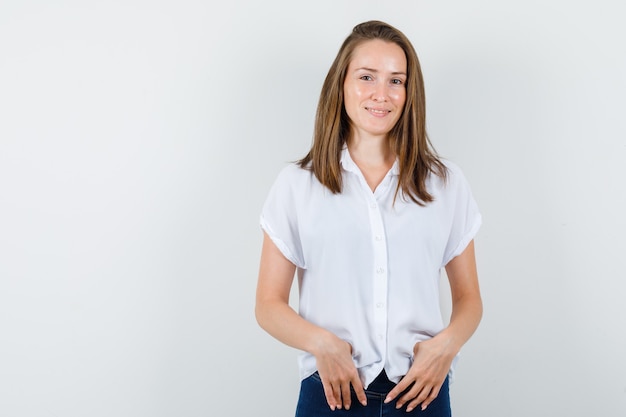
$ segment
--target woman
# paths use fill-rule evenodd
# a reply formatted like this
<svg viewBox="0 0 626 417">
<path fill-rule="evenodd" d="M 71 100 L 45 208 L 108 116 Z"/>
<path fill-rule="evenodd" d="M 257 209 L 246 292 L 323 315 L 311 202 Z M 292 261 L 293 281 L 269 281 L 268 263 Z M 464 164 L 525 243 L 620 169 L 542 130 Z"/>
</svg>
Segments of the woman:
<svg viewBox="0 0 626 417">
<path fill-rule="evenodd" d="M 423 80 L 416 52 L 404 34 L 384 22 L 370 21 L 357 25 L 341 46 L 325 80 L 318 105 L 313 144 L 306 157 L 282 169 L 263 207 L 261 220 L 264 236 L 257 290 L 256 316 L 260 325 L 279 341 L 303 351 L 299 359 L 301 386 L 296 417 L 335 415 L 371 416 L 389 413 L 450 416 L 448 381 L 456 355 L 478 326 L 482 312 L 473 241 L 482 220 L 468 185 L 457 166 L 436 156 L 426 134 Z M 448 327 L 442 323 L 437 282 L 444 267 L 451 285 L 452 313 Z M 297 272 L 300 293 L 298 313 L 289 306 L 289 292 Z"/>
</svg>

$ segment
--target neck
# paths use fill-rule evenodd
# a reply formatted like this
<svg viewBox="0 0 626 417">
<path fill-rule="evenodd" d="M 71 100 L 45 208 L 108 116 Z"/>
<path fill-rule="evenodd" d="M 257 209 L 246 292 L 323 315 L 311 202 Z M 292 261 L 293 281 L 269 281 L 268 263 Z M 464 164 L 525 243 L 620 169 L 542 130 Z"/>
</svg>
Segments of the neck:
<svg viewBox="0 0 626 417">
<path fill-rule="evenodd" d="M 372 137 L 364 138 L 360 136 L 352 135 L 348 141 L 347 144 L 351 156 L 357 165 L 361 166 L 390 168 L 395 160 L 395 156 L 386 137 Z"/>
</svg>

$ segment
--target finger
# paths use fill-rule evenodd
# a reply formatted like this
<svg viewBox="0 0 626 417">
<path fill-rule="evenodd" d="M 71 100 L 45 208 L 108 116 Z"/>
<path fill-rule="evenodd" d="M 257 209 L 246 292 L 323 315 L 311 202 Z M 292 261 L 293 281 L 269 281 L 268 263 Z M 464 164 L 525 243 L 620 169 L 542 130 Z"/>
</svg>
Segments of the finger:
<svg viewBox="0 0 626 417">
<path fill-rule="evenodd" d="M 322 380 L 323 387 L 325 396 L 328 404 L 331 410 L 334 411 L 336 407 L 337 403 L 331 384 L 327 381 Z"/>
<path fill-rule="evenodd" d="M 432 389 L 430 395 L 422 402 L 421 409 L 423 411 L 438 397 L 440 390 L 440 388 Z"/>
<path fill-rule="evenodd" d="M 407 378 L 403 378 L 387 395 L 384 401 L 384 403 L 389 403 L 405 390 L 407 389 L 410 384 L 411 381 L 406 379 Z"/>
<path fill-rule="evenodd" d="M 396 407 L 397 409 L 401 408 L 407 403 L 408 403 L 413 400 L 419 395 L 423 388 L 420 384 L 419 387 L 416 382 L 411 388 L 410 390 L 409 390 L 397 400 Z"/>
<path fill-rule="evenodd" d="M 341 385 L 341 390 L 342 402 L 345 409 L 348 410 L 350 409 L 351 403 L 350 382 L 345 383 Z"/>
<path fill-rule="evenodd" d="M 341 383 L 335 382 L 336 383 L 332 384 L 333 395 L 335 399 L 335 406 L 338 410 L 342 408 L 342 398 L 341 387 Z"/>
<path fill-rule="evenodd" d="M 416 407 L 429 397 L 430 393 L 431 393 L 432 389 L 428 387 L 426 387 L 420 391 L 419 395 L 412 400 L 408 403 L 406 411 L 409 412 L 416 408 Z M 423 407 L 422 410 L 424 409 Z"/>
<path fill-rule="evenodd" d="M 364 388 L 360 379 L 357 375 L 351 382 L 357 398 L 362 405 L 365 406 L 367 405 L 367 399 Z"/>
</svg>

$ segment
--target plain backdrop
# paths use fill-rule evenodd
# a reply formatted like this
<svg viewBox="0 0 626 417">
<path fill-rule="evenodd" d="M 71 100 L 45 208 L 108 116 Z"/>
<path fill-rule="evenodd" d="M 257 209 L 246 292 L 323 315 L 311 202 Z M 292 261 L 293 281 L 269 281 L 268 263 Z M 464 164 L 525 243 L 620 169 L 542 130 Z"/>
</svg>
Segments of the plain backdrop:
<svg viewBox="0 0 626 417">
<path fill-rule="evenodd" d="M 476 243 L 485 314 L 478 331 L 463 350 L 451 392 L 455 417 L 590 416 L 626 416 L 625 248 L 626 178 L 626 32 L 621 1 L 452 1 L 213 1 L 29 1 L 5 0 L 0 3 L 0 415 L 10 417 L 101 417 L 292 416 L 298 391 L 297 352 L 274 340 L 257 326 L 252 311 L 262 236 L 257 217 L 270 186 L 281 167 L 308 151 L 320 85 L 340 45 L 355 24 L 368 19 L 385 20 L 406 33 L 419 53 L 426 82 L 428 131 L 438 153 L 462 166 L 485 218 Z"/>
</svg>

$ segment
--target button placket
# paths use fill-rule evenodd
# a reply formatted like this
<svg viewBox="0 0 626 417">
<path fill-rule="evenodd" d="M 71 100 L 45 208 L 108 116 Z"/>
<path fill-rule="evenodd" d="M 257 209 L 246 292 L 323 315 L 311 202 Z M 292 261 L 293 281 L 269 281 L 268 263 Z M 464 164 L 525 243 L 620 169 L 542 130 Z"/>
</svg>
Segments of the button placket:
<svg viewBox="0 0 626 417">
<path fill-rule="evenodd" d="M 386 356 L 385 345 L 387 330 L 387 284 L 388 280 L 387 261 L 387 247 L 382 214 L 376 201 L 374 195 L 370 195 L 369 209 L 370 226 L 373 249 L 374 260 L 373 283 L 373 309 L 375 332 L 380 351 Z"/>
</svg>

